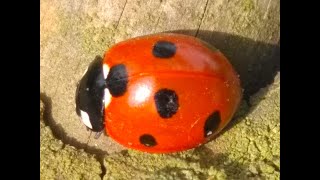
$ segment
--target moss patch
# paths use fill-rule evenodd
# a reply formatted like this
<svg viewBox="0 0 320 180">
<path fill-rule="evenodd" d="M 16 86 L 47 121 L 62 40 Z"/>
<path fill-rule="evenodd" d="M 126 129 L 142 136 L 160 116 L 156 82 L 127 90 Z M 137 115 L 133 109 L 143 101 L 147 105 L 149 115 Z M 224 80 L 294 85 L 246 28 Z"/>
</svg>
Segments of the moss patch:
<svg viewBox="0 0 320 180">
<path fill-rule="evenodd" d="M 49 127 L 44 124 L 43 119 L 44 105 L 40 100 L 40 179 L 94 179 L 101 179 L 100 175 L 102 172 L 100 164 L 93 155 L 89 155 L 82 150 L 78 150 L 71 146 L 63 144 L 62 142 L 54 138 L 51 131 Z"/>
</svg>

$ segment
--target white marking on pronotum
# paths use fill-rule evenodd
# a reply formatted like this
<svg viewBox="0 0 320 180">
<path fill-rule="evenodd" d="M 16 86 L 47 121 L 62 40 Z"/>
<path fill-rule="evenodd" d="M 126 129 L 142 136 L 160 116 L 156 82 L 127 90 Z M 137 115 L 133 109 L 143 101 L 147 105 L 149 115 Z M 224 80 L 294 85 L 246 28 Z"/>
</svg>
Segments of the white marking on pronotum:
<svg viewBox="0 0 320 180">
<path fill-rule="evenodd" d="M 110 68 L 107 64 L 103 64 L 103 71 L 104 79 L 106 79 L 108 75 Z"/>
<path fill-rule="evenodd" d="M 88 66 L 82 75 L 83 77 L 85 75 L 88 70 Z"/>
<path fill-rule="evenodd" d="M 88 127 L 92 129 L 92 127 L 89 116 L 87 113 L 81 110 L 80 111 L 81 115 L 81 119 L 84 124 Z"/>
<path fill-rule="evenodd" d="M 105 88 L 104 91 L 104 105 L 106 109 L 109 105 L 111 101 L 112 97 L 112 96 L 109 91 L 108 88 Z"/>
</svg>

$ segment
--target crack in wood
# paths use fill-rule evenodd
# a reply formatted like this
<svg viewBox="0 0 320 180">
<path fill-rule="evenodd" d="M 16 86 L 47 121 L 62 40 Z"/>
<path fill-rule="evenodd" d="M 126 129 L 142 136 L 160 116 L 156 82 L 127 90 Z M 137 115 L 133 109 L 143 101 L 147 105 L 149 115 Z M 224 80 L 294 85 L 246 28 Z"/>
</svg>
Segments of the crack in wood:
<svg viewBox="0 0 320 180">
<path fill-rule="evenodd" d="M 115 29 L 117 29 L 120 23 L 120 21 L 122 17 L 124 11 L 127 3 L 127 0 L 126 0 L 123 8 L 119 18 L 116 26 Z"/>
<path fill-rule="evenodd" d="M 209 0 L 207 0 L 205 5 L 203 15 L 202 13 L 201 21 L 198 27 L 196 32 L 195 37 L 197 37 L 201 26 L 202 25 L 203 19 L 204 19 L 208 4 Z"/>
</svg>

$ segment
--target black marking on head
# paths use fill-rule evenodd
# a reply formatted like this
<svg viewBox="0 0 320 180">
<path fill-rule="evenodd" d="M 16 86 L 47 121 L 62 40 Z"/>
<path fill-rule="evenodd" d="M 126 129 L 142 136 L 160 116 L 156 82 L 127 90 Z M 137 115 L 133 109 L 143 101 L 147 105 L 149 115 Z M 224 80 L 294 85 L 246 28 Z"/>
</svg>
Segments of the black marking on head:
<svg viewBox="0 0 320 180">
<path fill-rule="evenodd" d="M 152 135 L 148 134 L 143 134 L 139 139 L 140 143 L 148 147 L 156 146 L 157 144 L 156 140 L 155 139 Z"/>
<path fill-rule="evenodd" d="M 89 66 L 87 71 L 79 82 L 77 86 L 76 95 L 76 112 L 80 117 L 80 110 L 85 112 L 88 114 L 92 127 L 91 131 L 99 132 L 104 129 L 104 108 L 103 99 L 104 95 L 105 83 L 102 66 L 102 58 L 98 55 L 92 63 Z"/>
<path fill-rule="evenodd" d="M 177 112 L 179 107 L 178 96 L 175 92 L 175 91 L 168 89 L 159 89 L 161 90 L 157 91 L 154 97 L 155 102 L 157 110 L 157 111 L 162 118 L 169 118 L 173 116 Z"/>
<path fill-rule="evenodd" d="M 127 89 L 128 77 L 127 71 L 125 65 L 121 64 L 117 64 L 119 65 L 112 66 L 107 77 L 106 82 L 107 88 L 109 89 L 110 93 L 113 97 L 117 97 L 121 96 L 125 93 Z"/>
<path fill-rule="evenodd" d="M 169 58 L 174 56 L 176 52 L 176 47 L 174 43 L 166 41 L 158 41 L 153 47 L 153 48 L 152 52 L 155 57 L 162 58 Z"/>
<path fill-rule="evenodd" d="M 218 111 L 216 111 L 210 115 L 207 119 L 205 123 L 204 130 L 204 136 L 207 137 L 211 135 L 218 129 L 220 122 L 221 124 L 221 119 L 220 112 Z"/>
</svg>

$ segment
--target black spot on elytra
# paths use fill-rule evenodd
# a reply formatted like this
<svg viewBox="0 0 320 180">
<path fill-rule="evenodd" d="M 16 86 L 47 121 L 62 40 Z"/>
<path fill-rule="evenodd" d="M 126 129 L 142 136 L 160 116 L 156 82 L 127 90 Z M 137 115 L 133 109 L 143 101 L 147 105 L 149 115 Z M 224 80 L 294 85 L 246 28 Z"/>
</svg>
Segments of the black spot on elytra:
<svg viewBox="0 0 320 180">
<path fill-rule="evenodd" d="M 218 111 L 216 111 L 210 115 L 207 119 L 205 123 L 204 130 L 204 136 L 207 137 L 214 133 L 218 128 L 221 121 L 220 112 Z"/>
<path fill-rule="evenodd" d="M 110 94 L 115 97 L 117 97 L 121 96 L 125 93 L 127 89 L 128 77 L 127 71 L 125 65 L 121 64 L 117 64 L 119 65 L 112 66 L 107 77 L 106 82 L 106 86 L 109 90 Z"/>
<path fill-rule="evenodd" d="M 168 89 L 159 89 L 161 90 L 157 91 L 154 97 L 155 102 L 157 110 L 157 111 L 162 118 L 169 118 L 173 116 L 178 110 L 179 107 L 178 96 L 175 92 L 175 91 Z"/>
<path fill-rule="evenodd" d="M 144 146 L 151 147 L 157 145 L 157 143 L 155 139 L 152 135 L 148 134 L 143 134 L 145 135 L 140 136 L 139 140 L 141 144 L 146 145 Z"/>
<path fill-rule="evenodd" d="M 158 41 L 153 47 L 152 53 L 155 57 L 162 58 L 169 58 L 174 56 L 176 52 L 176 47 L 174 43 L 166 41 Z"/>
</svg>

